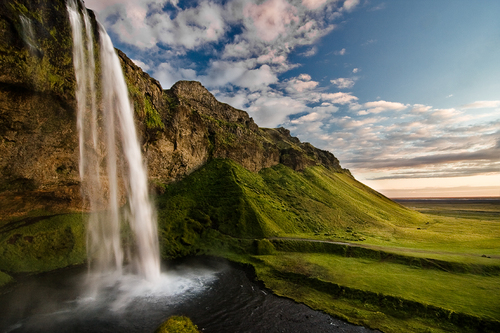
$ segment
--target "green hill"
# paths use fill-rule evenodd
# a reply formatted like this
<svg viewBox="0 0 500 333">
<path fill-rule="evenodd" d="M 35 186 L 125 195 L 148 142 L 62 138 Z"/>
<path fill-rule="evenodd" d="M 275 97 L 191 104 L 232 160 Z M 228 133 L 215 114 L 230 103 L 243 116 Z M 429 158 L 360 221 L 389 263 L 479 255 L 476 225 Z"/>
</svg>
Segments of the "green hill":
<svg viewBox="0 0 500 333">
<path fill-rule="evenodd" d="M 389 237 L 396 228 L 414 227 L 429 221 L 427 216 L 403 207 L 357 181 L 348 172 L 334 172 L 322 166 L 310 167 L 301 172 L 293 170 L 281 164 L 252 173 L 230 159 L 214 159 L 181 181 L 164 187 L 164 192 L 159 198 L 159 222 L 164 251 L 163 255 L 168 257 L 187 254 L 191 248 L 197 247 L 198 240 L 210 229 L 235 238 L 248 239 L 282 237 L 311 237 L 350 241 L 361 241 L 370 236 Z"/>
</svg>

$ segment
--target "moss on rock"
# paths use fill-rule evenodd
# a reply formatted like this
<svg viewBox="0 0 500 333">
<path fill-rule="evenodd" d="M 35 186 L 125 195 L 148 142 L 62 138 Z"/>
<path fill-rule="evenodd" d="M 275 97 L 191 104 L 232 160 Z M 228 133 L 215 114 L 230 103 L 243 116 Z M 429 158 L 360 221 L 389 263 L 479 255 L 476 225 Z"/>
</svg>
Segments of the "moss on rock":
<svg viewBox="0 0 500 333">
<path fill-rule="evenodd" d="M 41 272 L 78 264 L 84 263 L 86 259 L 85 230 L 82 214 L 66 214 L 62 215 L 28 218 L 8 223 L 2 226 L 0 230 L 0 270 L 11 273 L 28 272 Z"/>
<path fill-rule="evenodd" d="M 9 275 L 1 271 L 0 272 L 0 287 L 5 285 L 14 280 L 13 279 L 13 278 Z"/>
<path fill-rule="evenodd" d="M 183 316 L 172 316 L 155 330 L 155 333 L 199 333 L 196 325 L 194 325 L 190 318 Z"/>
</svg>

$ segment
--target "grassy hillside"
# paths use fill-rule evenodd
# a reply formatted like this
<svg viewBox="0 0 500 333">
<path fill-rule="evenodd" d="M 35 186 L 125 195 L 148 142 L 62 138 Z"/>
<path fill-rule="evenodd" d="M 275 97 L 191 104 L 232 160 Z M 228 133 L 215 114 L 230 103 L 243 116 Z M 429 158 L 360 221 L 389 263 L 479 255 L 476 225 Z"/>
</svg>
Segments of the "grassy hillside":
<svg viewBox="0 0 500 333">
<path fill-rule="evenodd" d="M 390 332 L 474 332 L 478 331 L 493 332 L 500 328 L 500 304 L 497 299 L 500 286 L 497 282 L 500 271 L 500 224 L 494 219 L 465 219 L 460 217 L 423 214 L 400 205 L 358 182 L 347 173 L 332 171 L 320 166 L 309 167 L 300 173 L 280 164 L 253 174 L 231 160 L 213 160 L 182 181 L 164 187 L 164 192 L 158 199 L 163 257 L 172 257 L 201 252 L 223 256 L 253 266 L 259 279 L 277 294 L 285 296 L 354 323 Z"/>
<path fill-rule="evenodd" d="M 283 165 L 265 169 L 258 173 L 250 172 L 231 160 L 213 160 L 202 168 L 193 173 L 181 182 L 175 183 L 164 187 L 164 192 L 158 199 L 160 227 L 164 244 L 164 255 L 186 254 L 185 247 L 196 244 L 201 234 L 211 228 L 231 237 L 247 239 L 279 237 L 314 237 L 320 239 L 328 239 L 354 241 L 361 241 L 368 237 L 375 237 L 390 239 L 396 230 L 424 225 L 430 221 L 429 217 L 401 206 L 360 183 L 347 174 L 334 172 L 320 166 L 311 167 L 302 172 L 297 172 Z"/>
</svg>

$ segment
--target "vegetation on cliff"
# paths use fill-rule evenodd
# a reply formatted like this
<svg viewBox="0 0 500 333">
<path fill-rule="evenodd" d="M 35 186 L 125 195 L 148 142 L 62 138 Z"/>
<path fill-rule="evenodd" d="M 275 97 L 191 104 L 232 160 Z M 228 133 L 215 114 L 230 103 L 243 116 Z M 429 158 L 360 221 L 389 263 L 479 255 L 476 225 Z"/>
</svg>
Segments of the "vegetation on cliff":
<svg viewBox="0 0 500 333">
<path fill-rule="evenodd" d="M 20 219 L 15 219 L 0 226 L 0 270 L 8 273 L 39 272 L 52 270 L 72 265 L 84 263 L 87 257 L 86 248 L 86 231 L 84 217 L 81 213 L 77 214 L 49 215 L 33 216 Z"/>
</svg>

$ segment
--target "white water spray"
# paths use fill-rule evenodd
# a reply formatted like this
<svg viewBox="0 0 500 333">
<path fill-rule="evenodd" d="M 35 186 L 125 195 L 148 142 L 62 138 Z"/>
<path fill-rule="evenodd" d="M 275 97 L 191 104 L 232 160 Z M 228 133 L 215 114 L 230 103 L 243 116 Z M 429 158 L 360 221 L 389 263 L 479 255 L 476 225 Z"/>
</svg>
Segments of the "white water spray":
<svg viewBox="0 0 500 333">
<path fill-rule="evenodd" d="M 133 273 L 150 281 L 158 280 L 160 276 L 160 265 L 156 218 L 154 210 L 148 196 L 147 176 L 133 119 L 133 109 L 128 98 L 128 91 L 117 54 L 108 35 L 103 27 L 99 24 L 99 40 L 102 98 L 100 108 L 97 108 L 95 81 L 94 43 L 91 24 L 87 11 L 81 2 L 69 0 L 67 8 L 71 22 L 74 45 L 73 49 L 74 65 L 77 84 L 76 97 L 78 106 L 77 115 L 77 126 L 79 134 L 80 156 L 79 166 L 83 197 L 91 212 L 88 225 L 87 249 L 91 271 L 100 276 L 105 275 L 113 281 L 120 279 L 124 273 Z M 126 242 L 122 241 L 122 234 L 130 234 L 129 238 Z M 120 199 L 126 194 L 127 203 L 124 207 Z M 101 169 L 102 164 L 106 164 L 106 170 Z"/>
</svg>

